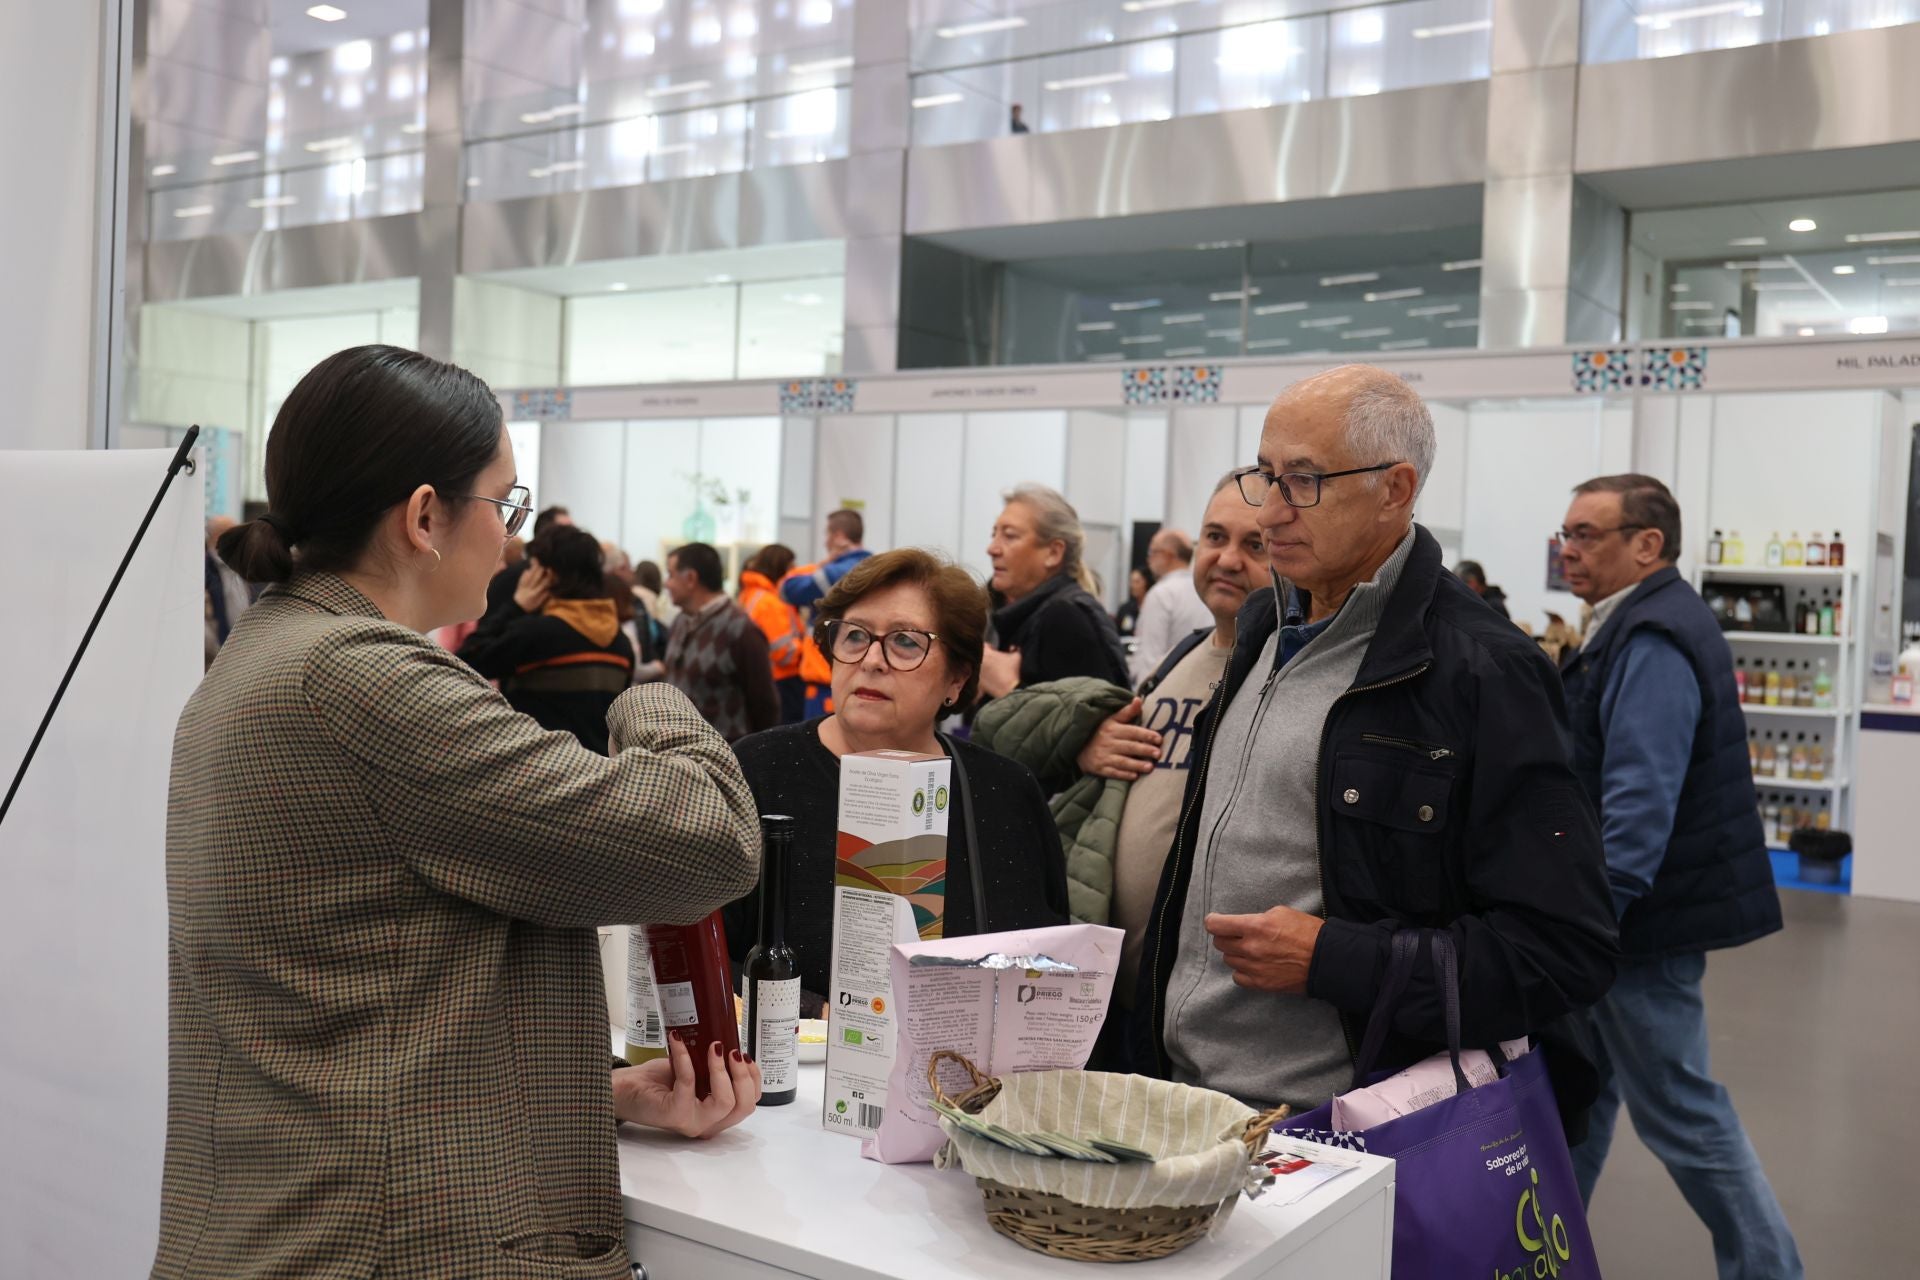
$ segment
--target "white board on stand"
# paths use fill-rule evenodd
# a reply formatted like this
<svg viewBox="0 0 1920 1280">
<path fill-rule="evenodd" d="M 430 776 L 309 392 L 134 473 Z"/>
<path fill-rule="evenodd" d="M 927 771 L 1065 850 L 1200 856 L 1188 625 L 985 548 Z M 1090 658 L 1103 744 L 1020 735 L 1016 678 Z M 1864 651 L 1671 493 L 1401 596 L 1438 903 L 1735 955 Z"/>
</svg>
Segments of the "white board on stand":
<svg viewBox="0 0 1920 1280">
<path fill-rule="evenodd" d="M 172 735 L 180 712 L 201 676 L 203 635 L 202 488 L 196 475 L 176 478 L 88 650 L 0 832 L 0 1134 L 0 1274 L 38 1277 L 145 1276 L 156 1246 L 166 1106 L 166 971 L 165 822 Z M 171 450 L 0 453 L 0 492 L 7 494 L 11 527 L 24 532 L 0 563 L 7 619 L 0 638 L 0 794 L 11 778 L 96 607 L 166 472 Z"/>
</svg>

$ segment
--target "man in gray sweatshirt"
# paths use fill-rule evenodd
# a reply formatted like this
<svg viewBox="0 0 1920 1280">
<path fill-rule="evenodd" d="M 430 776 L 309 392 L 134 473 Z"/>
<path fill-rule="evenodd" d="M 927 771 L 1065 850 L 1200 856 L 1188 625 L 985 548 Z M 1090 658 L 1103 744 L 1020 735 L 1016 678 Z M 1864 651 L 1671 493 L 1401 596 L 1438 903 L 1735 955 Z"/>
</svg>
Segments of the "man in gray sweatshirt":
<svg viewBox="0 0 1920 1280">
<path fill-rule="evenodd" d="M 1471 1046 L 1568 1033 L 1546 1056 L 1569 1128 L 1583 1122 L 1595 1078 L 1563 1016 L 1598 1000 L 1612 979 L 1617 939 L 1596 821 L 1566 757 L 1559 679 L 1536 645 L 1444 571 L 1437 542 L 1411 518 L 1436 448 L 1430 415 L 1411 387 L 1379 369 L 1349 365 L 1294 384 L 1276 400 L 1265 421 L 1257 466 L 1239 473 L 1239 486 L 1264 533 L 1274 587 L 1247 599 L 1224 680 L 1195 727 L 1196 760 L 1142 951 L 1135 1053 L 1143 1069 L 1228 1093 L 1256 1106 L 1316 1107 L 1350 1084 L 1358 1032 L 1378 999 L 1394 932 L 1406 927 L 1450 931 L 1459 957 L 1462 1036 Z M 1425 949 L 1397 1008 L 1379 1065 L 1390 1070 L 1424 1057 L 1444 1042 L 1440 981 Z"/>
</svg>

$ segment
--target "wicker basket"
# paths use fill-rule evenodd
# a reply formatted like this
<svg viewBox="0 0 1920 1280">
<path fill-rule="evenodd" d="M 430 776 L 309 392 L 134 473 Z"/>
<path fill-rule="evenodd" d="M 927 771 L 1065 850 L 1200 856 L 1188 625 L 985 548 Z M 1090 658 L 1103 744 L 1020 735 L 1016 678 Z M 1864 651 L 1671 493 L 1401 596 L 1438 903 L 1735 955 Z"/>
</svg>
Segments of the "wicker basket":
<svg viewBox="0 0 1920 1280">
<path fill-rule="evenodd" d="M 1230 1205 L 1238 1187 L 1228 1197 L 1193 1205 L 1133 1204 L 1123 1208 L 1093 1207 L 1053 1192 L 1017 1186 L 976 1174 L 990 1225 L 999 1233 L 1036 1252 L 1081 1262 L 1127 1262 L 1165 1258 L 1205 1236 L 1223 1205 Z M 971 1114 L 982 1114 L 1001 1094 L 1002 1082 L 985 1077 L 963 1054 L 939 1050 L 929 1059 L 928 1080 L 933 1095 Z M 1245 1161 L 1250 1167 L 1270 1129 L 1289 1112 L 1286 1107 L 1248 1119 L 1235 1141 L 1245 1146 Z M 938 1079 L 938 1068 L 944 1060 L 957 1063 L 971 1076 L 972 1086 L 956 1098 L 947 1098 Z M 1063 1158 L 1046 1161 L 1029 1156 L 1038 1165 L 1078 1165 Z M 1141 1081 L 1139 1087 L 1181 1089 L 1155 1081 Z M 961 1141 L 944 1120 L 942 1125 L 956 1145 Z M 1063 1126 L 1069 1136 L 1090 1137 L 1099 1135 L 1075 1133 Z"/>
</svg>

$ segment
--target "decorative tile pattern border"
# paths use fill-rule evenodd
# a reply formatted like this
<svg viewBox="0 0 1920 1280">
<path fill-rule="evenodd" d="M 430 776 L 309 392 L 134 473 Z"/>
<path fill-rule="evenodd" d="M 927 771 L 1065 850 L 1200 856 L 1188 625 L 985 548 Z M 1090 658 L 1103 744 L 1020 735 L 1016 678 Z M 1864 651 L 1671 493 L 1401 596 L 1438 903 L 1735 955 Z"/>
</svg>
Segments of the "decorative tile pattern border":
<svg viewBox="0 0 1920 1280">
<path fill-rule="evenodd" d="M 781 414 L 836 413 L 853 413 L 857 386 L 855 380 L 843 378 L 822 378 L 818 379 L 798 379 L 782 384 L 779 398 Z"/>
<path fill-rule="evenodd" d="M 1218 403 L 1221 392 L 1221 369 L 1212 365 L 1181 365 L 1177 366 L 1146 366 L 1122 372 L 1126 404 L 1133 405 L 1152 405 L 1174 403 Z"/>
<path fill-rule="evenodd" d="M 1697 390 L 1704 386 L 1708 352 L 1705 347 L 1642 347 L 1583 350 L 1574 352 L 1572 358 L 1572 386 L 1576 392 L 1606 392 L 1638 389 L 1662 391 Z"/>
</svg>

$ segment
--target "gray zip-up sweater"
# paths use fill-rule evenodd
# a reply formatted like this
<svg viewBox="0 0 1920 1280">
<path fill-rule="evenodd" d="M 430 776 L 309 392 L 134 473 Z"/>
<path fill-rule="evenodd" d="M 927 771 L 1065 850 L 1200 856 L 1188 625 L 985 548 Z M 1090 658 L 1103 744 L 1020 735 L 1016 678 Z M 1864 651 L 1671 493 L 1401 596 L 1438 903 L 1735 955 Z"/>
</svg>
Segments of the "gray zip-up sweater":
<svg viewBox="0 0 1920 1280">
<path fill-rule="evenodd" d="M 1335 617 L 1276 672 L 1275 658 L 1290 626 L 1269 637 L 1254 670 L 1272 674 L 1247 680 L 1226 708 L 1214 736 L 1215 757 L 1201 801 L 1193 877 L 1183 912 L 1177 958 L 1169 979 L 1164 1034 L 1175 1080 L 1218 1090 L 1262 1109 L 1284 1101 L 1299 1112 L 1322 1104 L 1349 1085 L 1352 1063 L 1336 1008 L 1308 997 L 1240 988 L 1202 925 L 1207 913 L 1256 914 L 1282 904 L 1312 915 L 1325 915 L 1320 875 L 1316 798 L 1319 739 L 1330 707 L 1354 680 L 1413 544 L 1411 529 L 1371 582 L 1358 585 Z M 1292 589 L 1281 583 L 1278 597 L 1287 600 Z"/>
</svg>

